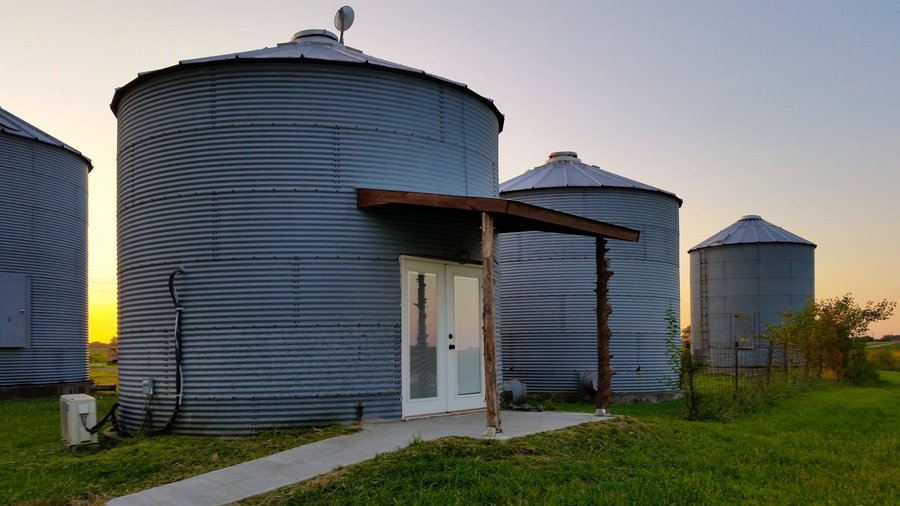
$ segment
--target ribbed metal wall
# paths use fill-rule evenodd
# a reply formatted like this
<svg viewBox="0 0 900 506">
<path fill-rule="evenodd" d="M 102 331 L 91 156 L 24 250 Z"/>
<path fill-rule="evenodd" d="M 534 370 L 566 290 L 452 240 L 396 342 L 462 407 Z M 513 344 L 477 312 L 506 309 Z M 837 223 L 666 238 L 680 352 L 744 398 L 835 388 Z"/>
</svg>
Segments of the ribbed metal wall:
<svg viewBox="0 0 900 506">
<path fill-rule="evenodd" d="M 357 187 L 483 196 L 496 196 L 498 117 L 485 103 L 459 87 L 407 74 L 309 61 L 291 63 L 228 62 L 160 74 L 129 88 L 118 107 L 119 372 L 123 416 L 129 427 L 139 425 L 143 414 L 142 378 L 154 377 L 158 390 L 151 407 L 157 427 L 169 416 L 174 396 L 173 328 L 175 311 L 166 286 L 169 273 L 180 266 L 185 272 L 175 280 L 183 307 L 184 403 L 175 429 L 182 433 L 207 434 L 245 433 L 268 427 L 352 421 L 360 401 L 366 417 L 400 418 L 400 254 L 480 260 L 480 221 L 424 211 L 361 211 L 356 208 Z"/>
<path fill-rule="evenodd" d="M 733 364 L 728 353 L 710 353 L 711 349 L 730 349 L 735 345 L 733 326 L 736 313 L 755 315 L 755 334 L 764 333 L 768 327 L 780 324 L 782 312 L 791 308 L 800 310 L 814 293 L 814 245 L 794 243 L 749 243 L 701 248 L 690 251 L 692 351 L 705 358 L 711 366 L 726 367 Z M 764 360 L 764 354 L 744 354 L 747 360 Z M 756 338 L 740 345 L 746 347 L 756 346 Z M 748 366 L 762 364 L 743 363 Z"/>
<path fill-rule="evenodd" d="M 614 272 L 609 284 L 609 298 L 613 311 L 610 318 L 614 394 L 660 393 L 671 389 L 665 378 L 671 376 L 671 368 L 665 353 L 667 310 L 671 309 L 677 320 L 679 313 L 679 282 L 678 259 L 680 201 L 674 195 L 633 189 L 632 188 L 559 188 L 509 192 L 501 196 L 640 230 L 641 235 L 639 243 L 608 240 L 610 269 Z M 595 239 L 535 232 L 501 234 L 499 249 L 503 270 L 501 288 L 503 335 L 504 377 L 524 379 L 529 392 L 578 392 L 580 372 L 596 371 L 596 273 Z"/>
<path fill-rule="evenodd" d="M 30 314 L 26 315 L 31 329 L 27 347 L 0 348 L 0 386 L 46 385 L 59 383 L 82 382 L 87 380 L 87 187 L 88 165 L 84 159 L 62 148 L 22 137 L 0 133 L 0 272 L 27 276 L 30 286 Z"/>
</svg>

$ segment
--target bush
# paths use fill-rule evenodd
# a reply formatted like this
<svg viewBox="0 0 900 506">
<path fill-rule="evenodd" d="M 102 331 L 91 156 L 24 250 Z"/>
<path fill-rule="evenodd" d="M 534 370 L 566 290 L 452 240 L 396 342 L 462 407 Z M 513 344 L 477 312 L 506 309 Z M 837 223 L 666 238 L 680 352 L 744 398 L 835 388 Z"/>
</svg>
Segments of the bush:
<svg viewBox="0 0 900 506">
<path fill-rule="evenodd" d="M 866 335 L 869 324 L 890 318 L 897 304 L 886 300 L 876 303 L 870 302 L 861 307 L 849 293 L 842 297 L 816 301 L 811 298 L 802 309 L 785 313 L 782 325 L 768 329 L 767 338 L 778 346 L 782 345 L 799 355 L 807 370 L 819 370 L 825 377 L 857 383 L 870 381 L 875 376 L 874 369 L 867 363 L 865 351 Z"/>
<path fill-rule="evenodd" d="M 891 371 L 900 371 L 900 351 L 888 349 L 877 349 L 868 352 L 868 361 L 875 369 Z"/>
</svg>

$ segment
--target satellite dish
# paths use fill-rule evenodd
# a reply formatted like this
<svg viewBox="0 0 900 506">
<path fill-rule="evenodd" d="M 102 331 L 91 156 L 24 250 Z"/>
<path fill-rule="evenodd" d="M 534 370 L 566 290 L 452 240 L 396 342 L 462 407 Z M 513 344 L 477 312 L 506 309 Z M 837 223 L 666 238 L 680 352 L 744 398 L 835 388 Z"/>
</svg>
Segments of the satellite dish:
<svg viewBox="0 0 900 506">
<path fill-rule="evenodd" d="M 354 20 L 354 10 L 349 6 L 344 6 L 337 10 L 334 20 L 335 28 L 340 31 L 340 42 L 343 43 L 343 32 L 350 28 Z"/>
</svg>

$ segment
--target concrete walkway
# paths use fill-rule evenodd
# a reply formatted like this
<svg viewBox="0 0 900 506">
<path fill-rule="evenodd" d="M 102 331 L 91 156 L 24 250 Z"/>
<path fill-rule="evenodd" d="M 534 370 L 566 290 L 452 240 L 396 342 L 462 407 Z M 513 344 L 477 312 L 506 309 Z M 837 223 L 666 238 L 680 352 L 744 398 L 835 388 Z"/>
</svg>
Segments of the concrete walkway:
<svg viewBox="0 0 900 506">
<path fill-rule="evenodd" d="M 366 423 L 361 431 L 350 435 L 336 437 L 301 446 L 272 455 L 194 477 L 114 499 L 107 503 L 112 506 L 201 505 L 205 506 L 224 505 L 300 482 L 328 472 L 340 466 L 352 465 L 407 446 L 414 440 L 428 441 L 450 436 L 459 436 L 503 440 L 607 419 L 588 414 L 553 412 L 520 412 L 504 411 L 502 415 L 503 433 L 495 436 L 484 436 L 485 416 L 483 412 L 398 422 Z"/>
</svg>

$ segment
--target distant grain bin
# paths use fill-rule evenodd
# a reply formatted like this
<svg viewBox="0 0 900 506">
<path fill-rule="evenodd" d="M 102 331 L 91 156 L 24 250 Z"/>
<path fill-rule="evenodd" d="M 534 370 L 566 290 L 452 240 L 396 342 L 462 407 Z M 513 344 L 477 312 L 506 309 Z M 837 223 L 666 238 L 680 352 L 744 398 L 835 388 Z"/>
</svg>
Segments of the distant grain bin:
<svg viewBox="0 0 900 506">
<path fill-rule="evenodd" d="M 757 336 L 766 331 L 769 325 L 778 325 L 781 320 L 781 313 L 789 308 L 800 309 L 814 293 L 814 250 L 816 245 L 755 215 L 747 215 L 725 229 L 690 249 L 692 351 L 705 359 L 708 364 L 715 366 L 729 366 L 734 360 L 732 351 L 736 342 L 740 348 L 752 348 L 758 345 Z M 763 354 L 753 359 L 753 354 L 745 354 L 746 360 L 764 360 Z"/>
<path fill-rule="evenodd" d="M 610 319 L 614 395 L 629 398 L 652 398 L 670 394 L 671 386 L 665 379 L 673 374 L 665 353 L 667 310 L 679 318 L 679 211 L 682 201 L 673 194 L 582 162 L 574 152 L 554 152 L 544 164 L 502 184 L 500 196 L 637 229 L 642 234 L 640 243 L 610 242 L 608 257 L 613 276 L 610 280 L 609 297 L 613 312 Z M 578 392 L 580 374 L 597 370 L 597 339 L 595 283 L 594 239 L 538 232 L 502 234 L 500 241 L 504 378 L 524 379 L 529 392 Z"/>
<path fill-rule="evenodd" d="M 6 111 L 0 108 L 0 397 L 39 395 L 80 392 L 87 388 L 87 179 L 92 163 L 76 150 Z"/>
<path fill-rule="evenodd" d="M 357 209 L 357 188 L 368 188 L 485 197 L 497 197 L 497 142 L 503 119 L 493 103 L 458 83 L 367 55 L 343 44 L 326 30 L 305 30 L 277 47 L 182 62 L 175 66 L 143 74 L 116 91 L 111 107 L 118 119 L 118 230 L 120 403 L 126 425 L 162 427 L 177 414 L 176 433 L 237 434 L 269 427 L 348 422 L 360 416 L 391 419 L 485 406 L 478 343 L 479 321 L 480 223 L 457 213 L 397 209 L 376 213 Z M 455 332 L 453 363 L 444 362 L 446 338 Z"/>
</svg>

